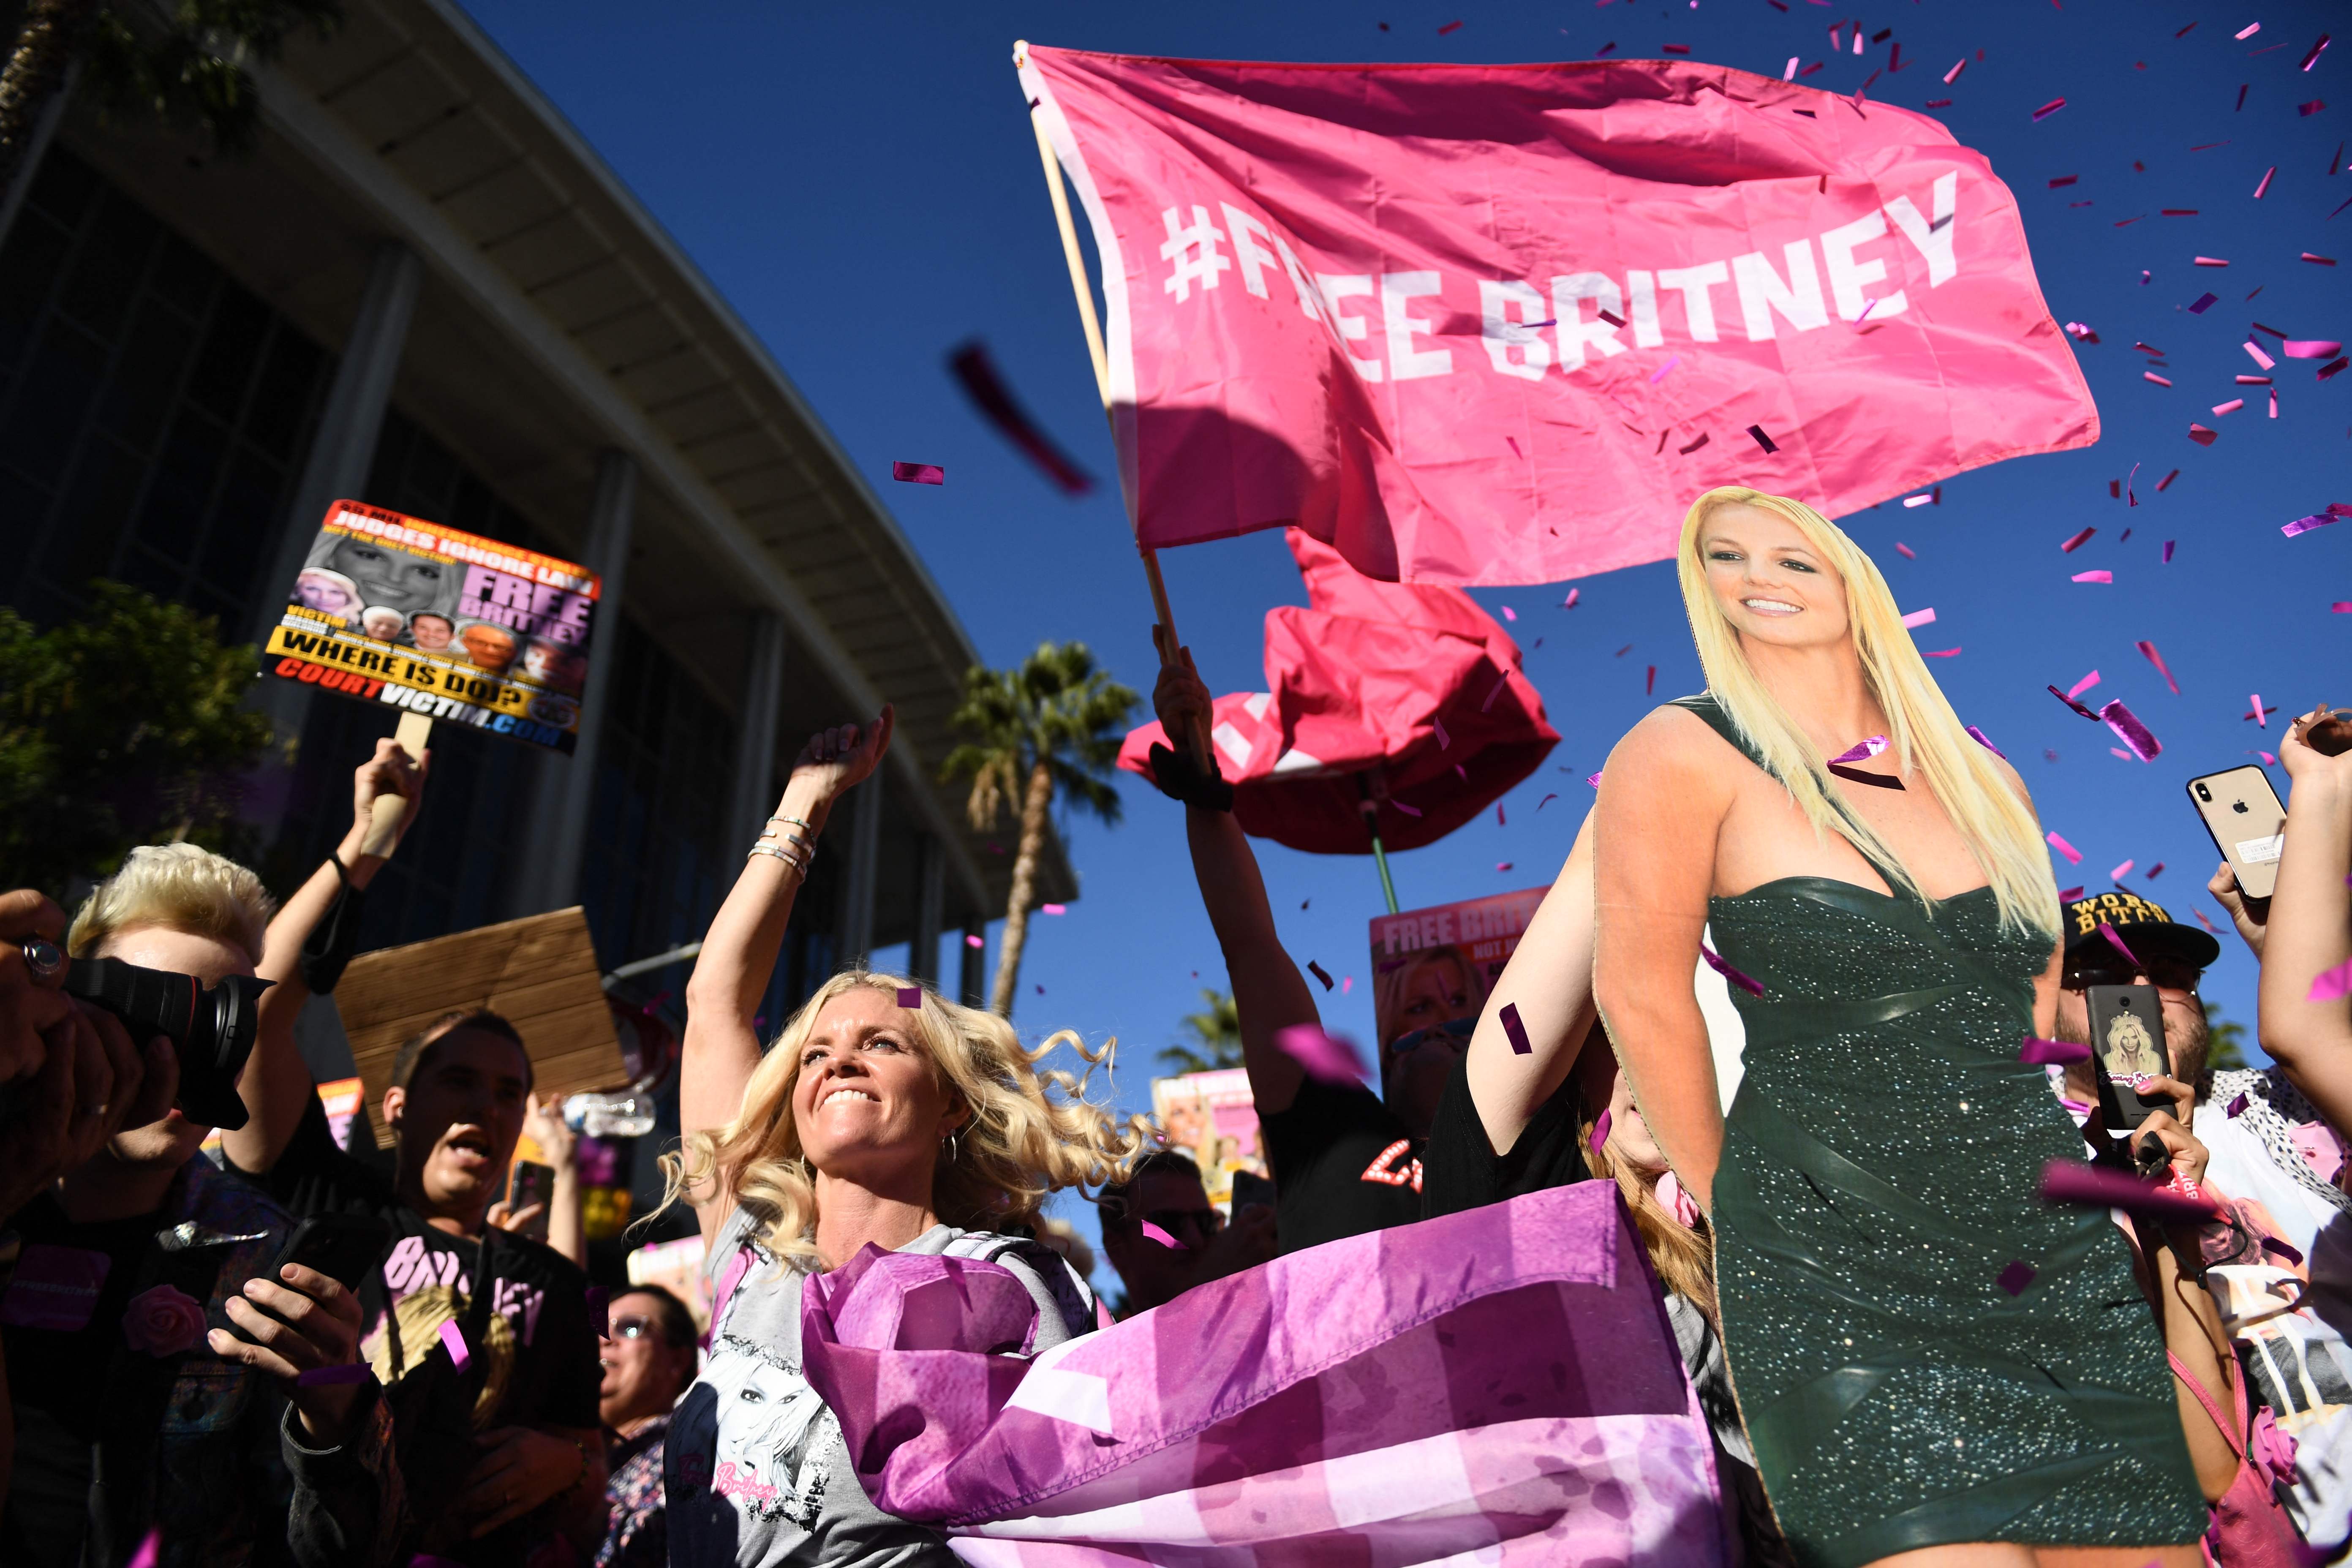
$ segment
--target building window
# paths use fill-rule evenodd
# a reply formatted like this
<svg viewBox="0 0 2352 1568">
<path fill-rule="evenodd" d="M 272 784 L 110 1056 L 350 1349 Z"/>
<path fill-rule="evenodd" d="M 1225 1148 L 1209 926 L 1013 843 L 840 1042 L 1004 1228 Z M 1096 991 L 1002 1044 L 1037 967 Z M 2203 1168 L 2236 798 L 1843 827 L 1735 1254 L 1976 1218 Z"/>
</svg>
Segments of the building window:
<svg viewBox="0 0 2352 1568">
<path fill-rule="evenodd" d="M 0 254 L 0 526 L 11 547 L 0 551 L 0 596 L 37 621 L 58 620 L 80 607 L 91 578 L 120 579 L 242 628 L 299 471 L 336 359 L 68 151 L 50 148 Z"/>
</svg>

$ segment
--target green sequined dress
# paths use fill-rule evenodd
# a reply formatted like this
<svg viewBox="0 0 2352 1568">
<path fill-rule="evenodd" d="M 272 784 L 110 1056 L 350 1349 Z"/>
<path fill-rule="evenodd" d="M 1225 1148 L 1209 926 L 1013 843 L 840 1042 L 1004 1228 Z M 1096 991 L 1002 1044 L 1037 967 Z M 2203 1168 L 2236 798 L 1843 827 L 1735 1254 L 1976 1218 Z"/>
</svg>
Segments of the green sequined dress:
<svg viewBox="0 0 2352 1568">
<path fill-rule="evenodd" d="M 2082 1157 L 2081 1137 L 2039 1068 L 2017 1060 L 2051 942 L 2001 926 L 1990 888 L 1933 904 L 1819 877 L 1788 877 L 1709 904 L 1717 953 L 1764 988 L 1730 993 L 1746 1027 L 1744 1076 L 1727 1121 L 1713 1217 L 1725 1344 L 1742 1413 L 1773 1508 L 1805 1568 L 1847 1568 L 1902 1551 L 1969 1541 L 2145 1547 L 2196 1541 L 2208 1517 L 2187 1452 L 2161 1336 L 2134 1277 L 2128 1246 L 2105 1213 L 2049 1208 L 2036 1195 L 2044 1162 Z M 1679 700 L 1753 760 L 1755 754 L 1710 698 Z"/>
</svg>

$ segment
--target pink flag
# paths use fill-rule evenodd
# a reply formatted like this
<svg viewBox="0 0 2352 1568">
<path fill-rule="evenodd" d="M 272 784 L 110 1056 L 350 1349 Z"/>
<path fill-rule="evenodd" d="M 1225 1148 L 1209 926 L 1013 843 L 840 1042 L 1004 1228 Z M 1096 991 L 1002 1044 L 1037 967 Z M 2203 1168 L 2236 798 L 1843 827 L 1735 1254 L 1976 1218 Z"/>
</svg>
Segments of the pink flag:
<svg viewBox="0 0 2352 1568">
<path fill-rule="evenodd" d="M 1397 851 L 1432 843 L 1470 820 L 1535 769 L 1559 740 L 1510 636 L 1458 588 L 1371 581 L 1356 573 L 1329 547 L 1295 530 L 1288 537 L 1309 594 L 1309 607 L 1278 606 L 1265 616 L 1265 691 L 1219 696 L 1213 708 L 1212 738 L 1221 773 L 1235 785 L 1234 815 L 1245 832 L 1313 853 L 1368 854 L 1370 847 L 1360 774 L 1372 784 L 1372 816 L 1385 848 Z M 1168 740 L 1156 721 L 1130 732 L 1120 751 L 1119 766 L 1151 777 L 1150 748 Z"/>
<path fill-rule="evenodd" d="M 1692 61 L 1609 61 L 1525 66 L 1328 66 L 1167 60 L 1029 47 L 1021 85 L 1078 192 L 1104 260 L 1108 368 L 1121 481 L 1139 542 L 1159 548 L 1296 523 L 1372 577 L 1478 584 L 1545 583 L 1668 557 L 1687 500 L 1713 484 L 1748 482 L 1843 514 L 2004 458 L 2094 443 L 2099 419 L 2069 344 L 2042 300 L 2013 198 L 1982 158 L 1925 115 Z"/>
</svg>

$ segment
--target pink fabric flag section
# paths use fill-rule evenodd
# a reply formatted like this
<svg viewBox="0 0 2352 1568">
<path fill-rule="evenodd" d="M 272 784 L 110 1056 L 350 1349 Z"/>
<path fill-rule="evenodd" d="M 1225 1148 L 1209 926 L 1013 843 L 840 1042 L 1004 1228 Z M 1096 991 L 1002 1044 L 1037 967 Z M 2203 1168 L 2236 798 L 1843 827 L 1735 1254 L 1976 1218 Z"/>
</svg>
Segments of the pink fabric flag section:
<svg viewBox="0 0 2352 1568">
<path fill-rule="evenodd" d="M 1514 66 L 1350 66 L 1174 60 L 1025 47 L 1020 85 L 1077 192 L 1103 259 L 1110 398 L 1122 485 L 1139 542 L 1160 548 L 1294 524 L 1329 542 L 1367 576 L 1473 585 L 1547 583 L 1670 557 L 1686 501 L 1712 485 L 1748 482 L 1843 515 L 2011 456 L 2092 445 L 2099 418 L 2070 344 L 2041 298 L 2015 200 L 1984 159 L 1926 115 L 1691 60 L 1607 61 Z"/>
<path fill-rule="evenodd" d="M 1097 1568 L 1116 1563 L 1463 1563 L 1713 1568 L 1726 1558 L 1709 1435 L 1680 1366 L 1657 1289 L 1612 1184 L 1590 1183 L 1315 1247 L 1223 1279 L 1028 1360 L 989 1351 L 1030 1342 L 1036 1308 L 998 1265 L 866 1249 L 843 1269 L 809 1282 L 802 1300 L 805 1375 L 840 1421 L 861 1485 L 882 1510 L 946 1529 L 960 1560 L 995 1568 Z"/>
<path fill-rule="evenodd" d="M 1235 787 L 1234 816 L 1245 832 L 1313 853 L 1369 854 L 1366 793 L 1384 847 L 1394 852 L 1432 843 L 1469 821 L 1533 771 L 1559 741 L 1511 637 L 1461 590 L 1438 585 L 1382 583 L 1362 577 L 1329 547 L 1295 530 L 1288 540 L 1309 593 L 1309 606 L 1278 606 L 1265 615 L 1264 667 L 1268 690 L 1216 697 L 1210 727 L 1220 771 Z M 1151 748 L 1168 740 L 1157 721 L 1130 731 L 1120 750 L 1119 766 L 1151 778 Z"/>
</svg>

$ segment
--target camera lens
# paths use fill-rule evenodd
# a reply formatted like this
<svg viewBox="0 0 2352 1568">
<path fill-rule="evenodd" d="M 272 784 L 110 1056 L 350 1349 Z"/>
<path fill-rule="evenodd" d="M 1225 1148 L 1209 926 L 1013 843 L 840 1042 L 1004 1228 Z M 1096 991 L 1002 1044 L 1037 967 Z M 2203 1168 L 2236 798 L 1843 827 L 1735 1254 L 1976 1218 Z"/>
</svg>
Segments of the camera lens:
<svg viewBox="0 0 2352 1568">
<path fill-rule="evenodd" d="M 2209 787 L 2201 782 L 2195 785 L 2197 795 L 2200 801 L 2210 803 L 2212 797 Z"/>
</svg>

